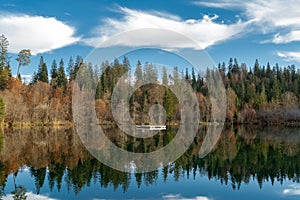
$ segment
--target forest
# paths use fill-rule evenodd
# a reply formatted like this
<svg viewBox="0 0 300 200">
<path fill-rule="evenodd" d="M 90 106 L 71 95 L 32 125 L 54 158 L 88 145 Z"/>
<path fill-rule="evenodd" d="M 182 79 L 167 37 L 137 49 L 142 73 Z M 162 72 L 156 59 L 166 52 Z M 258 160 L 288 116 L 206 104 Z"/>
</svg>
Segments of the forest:
<svg viewBox="0 0 300 200">
<path fill-rule="evenodd" d="M 208 71 L 203 74 L 194 69 L 190 69 L 183 66 L 174 66 L 170 73 L 164 67 L 160 73 L 154 64 L 139 62 L 131 64 L 129 58 L 115 59 L 112 63 L 104 61 L 98 65 L 84 62 L 82 56 L 72 57 L 66 62 L 61 58 L 58 63 L 55 59 L 50 63 L 45 62 L 43 56 L 40 57 L 37 70 L 32 76 L 30 83 L 24 82 L 20 73 L 20 68 L 29 64 L 31 55 L 28 49 L 21 50 L 15 59 L 19 63 L 16 77 L 12 77 L 8 47 L 9 43 L 3 34 L 0 38 L 0 122 L 6 126 L 72 125 L 72 89 L 79 69 L 83 67 L 87 69 L 93 77 L 96 77 L 95 108 L 101 124 L 112 124 L 114 120 L 111 110 L 111 96 L 118 79 L 127 73 L 132 77 L 127 80 L 133 85 L 148 80 L 159 84 L 147 84 L 137 89 L 130 99 L 129 104 L 130 114 L 136 123 L 145 123 L 149 121 L 148 111 L 153 104 L 162 104 L 166 111 L 168 125 L 180 122 L 180 111 L 177 99 L 172 91 L 161 84 L 170 86 L 179 81 L 185 81 L 189 83 L 197 96 L 201 118 L 201 122 L 211 122 L 211 104 L 206 82 Z M 247 66 L 243 63 L 239 63 L 236 58 L 230 58 L 227 63 L 222 62 L 217 65 L 216 71 L 220 73 L 226 90 L 227 100 L 226 122 L 230 124 L 276 124 L 296 126 L 300 124 L 299 100 L 300 88 L 300 70 L 294 65 L 286 66 L 272 65 L 268 63 L 262 65 L 254 59 L 254 66 Z"/>
</svg>

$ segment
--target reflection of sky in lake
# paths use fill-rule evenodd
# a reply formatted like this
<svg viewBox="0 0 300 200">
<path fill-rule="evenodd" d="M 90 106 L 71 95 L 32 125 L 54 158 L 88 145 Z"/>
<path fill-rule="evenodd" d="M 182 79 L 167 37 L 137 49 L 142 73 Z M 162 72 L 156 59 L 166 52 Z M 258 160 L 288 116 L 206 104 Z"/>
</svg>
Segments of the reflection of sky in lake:
<svg viewBox="0 0 300 200">
<path fill-rule="evenodd" d="M 25 199 L 30 200 L 56 200 L 56 199 L 48 197 L 49 196 L 44 195 L 40 195 L 34 194 L 31 192 L 27 192 L 26 195 L 27 198 Z M 12 194 L 10 194 L 6 196 L 2 199 L 5 200 L 12 200 L 14 199 Z"/>
<path fill-rule="evenodd" d="M 284 180 L 282 185 L 276 180 L 272 186 L 271 182 L 264 182 L 262 188 L 260 189 L 256 178 L 251 178 L 248 184 L 242 183 L 242 184 L 239 190 L 233 190 L 229 181 L 228 185 L 222 184 L 215 178 L 209 180 L 207 175 L 197 173 L 194 179 L 191 172 L 188 179 L 186 174 L 181 174 L 179 180 L 175 181 L 173 176 L 169 173 L 166 182 L 164 182 L 162 170 L 159 170 L 157 180 L 152 184 L 146 184 L 143 181 L 139 189 L 136 183 L 134 174 L 131 174 L 130 186 L 127 192 L 124 193 L 122 187 L 118 187 L 115 191 L 112 185 L 106 188 L 100 186 L 98 182 L 92 179 L 89 187 L 83 187 L 79 194 L 75 195 L 72 187 L 68 192 L 67 186 L 65 181 L 62 181 L 62 186 L 59 192 L 58 191 L 55 184 L 53 191 L 50 193 L 48 181 L 49 179 L 48 174 L 45 178 L 45 181 L 39 195 L 34 194 L 36 191 L 34 182 L 27 168 L 23 168 L 18 174 L 16 180 L 17 185 L 21 185 L 26 186 L 27 192 L 26 194 L 28 199 L 46 200 L 63 199 L 91 199 L 95 200 L 102 199 L 155 199 L 178 200 L 195 200 L 240 199 L 246 200 L 261 199 L 299 199 L 300 195 L 300 184 L 293 183 L 293 181 L 288 180 Z M 12 173 L 7 179 L 5 191 L 6 196 L 2 199 L 8 200 L 12 199 L 11 192 L 14 190 L 13 177 Z M 65 180 L 65 176 L 64 174 L 63 180 Z"/>
</svg>

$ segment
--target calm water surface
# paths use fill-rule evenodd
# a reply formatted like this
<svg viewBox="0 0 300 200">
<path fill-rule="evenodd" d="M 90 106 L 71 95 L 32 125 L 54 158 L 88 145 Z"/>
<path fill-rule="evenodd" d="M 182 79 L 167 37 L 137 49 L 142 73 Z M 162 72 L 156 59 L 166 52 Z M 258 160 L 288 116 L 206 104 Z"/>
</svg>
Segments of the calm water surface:
<svg viewBox="0 0 300 200">
<path fill-rule="evenodd" d="M 300 128 L 285 128 L 271 127 L 267 128 L 249 127 L 237 127 L 225 129 L 212 152 L 202 159 L 197 156 L 206 133 L 205 127 L 201 127 L 193 143 L 185 154 L 175 162 L 151 172 L 140 174 L 119 172 L 104 165 L 91 156 L 81 143 L 79 138 L 73 129 L 26 129 L 2 130 L 0 144 L 1 155 L 0 160 L 0 199 L 6 199 L 154 199 L 178 199 L 193 200 L 224 199 L 300 199 Z M 105 130 L 108 137 L 119 147 L 129 151 L 140 152 L 150 152 L 160 148 L 169 143 L 173 138 L 176 132 L 175 128 L 170 128 L 149 139 L 134 139 L 121 133 L 116 129 Z"/>
</svg>

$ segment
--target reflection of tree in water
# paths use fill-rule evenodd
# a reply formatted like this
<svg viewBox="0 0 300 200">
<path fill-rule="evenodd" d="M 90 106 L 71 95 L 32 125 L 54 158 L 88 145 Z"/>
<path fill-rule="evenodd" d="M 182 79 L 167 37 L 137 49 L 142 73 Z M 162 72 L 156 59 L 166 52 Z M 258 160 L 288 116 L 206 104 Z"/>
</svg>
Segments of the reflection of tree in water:
<svg viewBox="0 0 300 200">
<path fill-rule="evenodd" d="M 46 168 L 34 169 L 36 168 L 30 167 L 30 173 L 31 175 L 34 179 L 35 184 L 36 188 L 36 193 L 39 194 L 40 194 L 40 190 L 43 186 L 46 174 Z"/>
<path fill-rule="evenodd" d="M 17 185 L 16 180 L 16 178 L 18 174 L 18 172 L 17 172 L 13 174 L 14 184 L 14 191 L 13 191 L 10 193 L 14 196 L 12 196 L 14 200 L 26 200 L 27 198 L 26 193 L 26 189 L 25 187 L 21 185 Z"/>
<path fill-rule="evenodd" d="M 300 183 L 300 145 L 298 137 L 297 130 L 290 129 L 285 131 L 259 129 L 249 128 L 231 128 L 223 132 L 217 145 L 212 152 L 202 159 L 198 157 L 199 150 L 203 141 L 205 134 L 205 127 L 200 127 L 198 134 L 188 151 L 175 162 L 161 169 L 164 183 L 170 180 L 179 181 L 181 177 L 185 178 L 196 177 L 197 174 L 206 174 L 209 179 L 217 179 L 223 184 L 229 184 L 235 189 L 239 189 L 243 183 L 248 184 L 253 177 L 258 183 L 261 188 L 263 182 L 267 181 L 284 183 L 282 182 L 287 179 Z M 38 195 L 46 180 L 51 191 L 55 189 L 59 191 L 62 185 L 65 183 L 69 191 L 73 190 L 76 195 L 85 187 L 98 182 L 102 188 L 113 187 L 115 190 L 120 187 L 125 193 L 134 179 L 139 188 L 142 184 L 149 185 L 154 184 L 158 178 L 158 170 L 147 173 L 134 174 L 117 171 L 102 164 L 88 154 L 80 144 L 73 132 L 61 131 L 52 135 L 51 141 L 57 141 L 54 143 L 45 144 L 36 141 L 30 143 L 33 139 L 37 140 L 36 133 L 30 132 L 34 135 L 25 136 L 22 138 L 28 138 L 28 143 L 33 146 L 24 146 L 21 148 L 27 148 L 27 154 L 21 155 L 27 159 L 15 160 L 16 152 L 22 151 L 10 151 L 6 148 L 19 148 L 16 144 L 9 140 L 19 141 L 18 134 L 16 134 L 17 139 L 12 136 L 7 137 L 5 142 L 13 146 L 3 146 L 3 151 L 10 153 L 10 156 L 1 156 L 0 169 L 0 183 L 3 193 L 8 173 L 15 169 L 12 160 L 19 166 L 25 165 L 30 166 L 30 173 L 34 180 L 36 188 L 36 192 Z M 131 150 L 140 152 L 145 151 L 153 151 L 155 147 L 160 148 L 170 142 L 174 138 L 174 133 L 168 131 L 164 134 L 151 139 L 136 140 L 120 137 L 115 138 L 115 142 L 125 149 L 130 146 Z M 15 194 L 20 199 L 24 193 L 24 188 L 19 188 L 16 184 Z M 38 146 L 41 153 L 34 153 Z M 63 134 L 65 139 L 61 140 Z"/>
<path fill-rule="evenodd" d="M 12 191 L 13 199 L 16 200 L 25 200 L 27 199 L 26 192 L 26 188 L 23 186 L 17 186 L 13 192 Z"/>
</svg>

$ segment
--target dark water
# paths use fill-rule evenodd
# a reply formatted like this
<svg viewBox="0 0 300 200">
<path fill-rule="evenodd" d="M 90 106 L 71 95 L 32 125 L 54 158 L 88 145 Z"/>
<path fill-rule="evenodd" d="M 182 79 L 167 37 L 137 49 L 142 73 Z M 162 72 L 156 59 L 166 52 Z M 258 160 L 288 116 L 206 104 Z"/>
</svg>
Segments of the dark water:
<svg viewBox="0 0 300 200">
<path fill-rule="evenodd" d="M 0 195 L 2 199 L 151 199 L 199 200 L 218 199 L 300 199 L 300 128 L 285 128 L 271 127 L 267 128 L 251 127 L 238 127 L 225 129 L 212 151 L 202 159 L 197 156 L 206 134 L 205 127 L 201 127 L 193 143 L 185 154 L 175 162 L 149 173 L 127 173 L 114 170 L 102 164 L 90 155 L 88 151 L 83 147 L 79 138 L 73 129 L 26 129 L 4 130 L 0 140 L 1 148 L 0 171 Z M 172 140 L 176 131 L 172 129 L 163 132 L 151 139 L 139 140 L 124 136 L 114 129 L 108 129 L 107 134 L 116 145 L 129 151 L 142 152 L 150 152 L 163 146 Z"/>
</svg>

